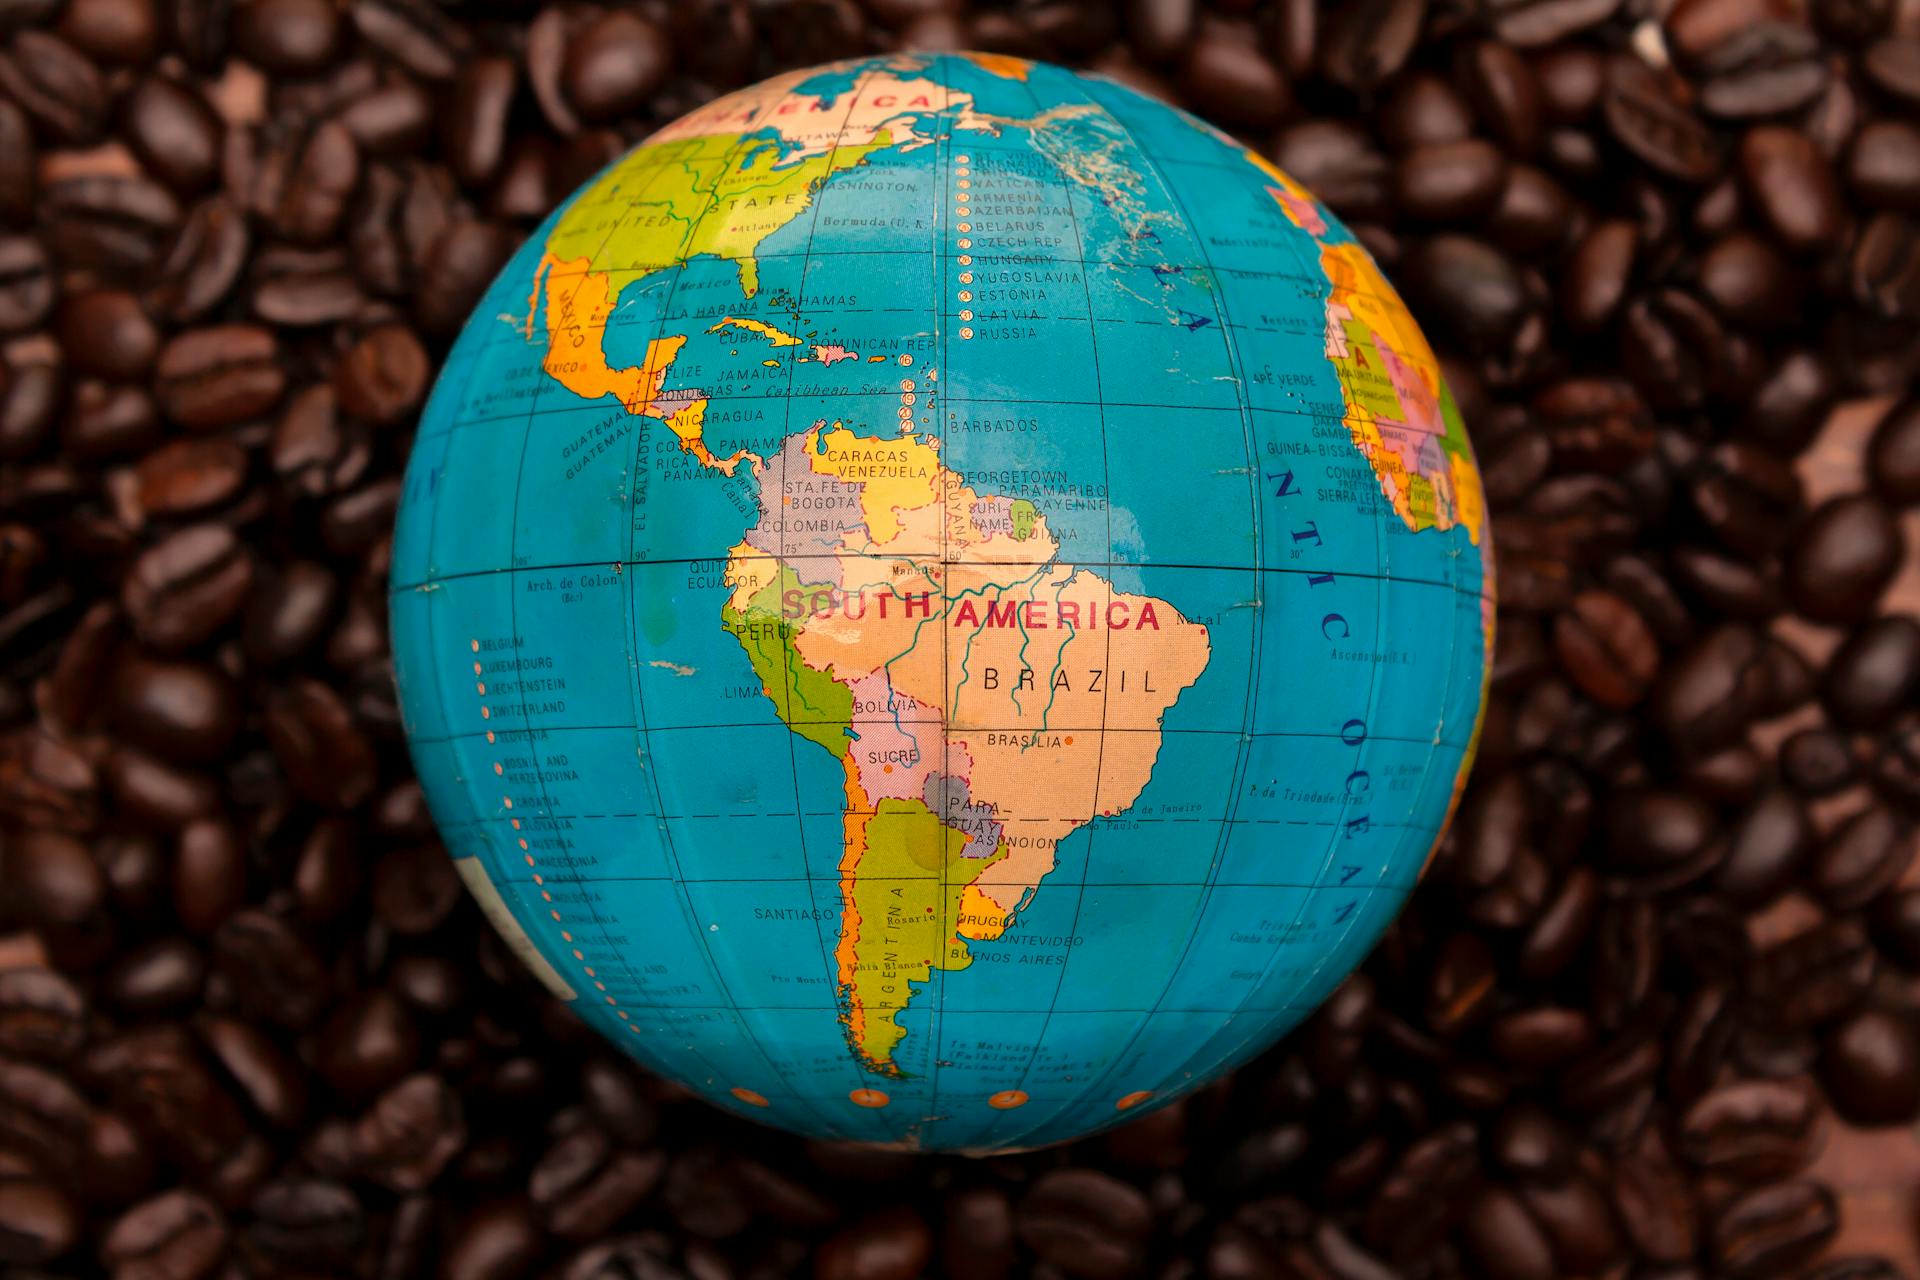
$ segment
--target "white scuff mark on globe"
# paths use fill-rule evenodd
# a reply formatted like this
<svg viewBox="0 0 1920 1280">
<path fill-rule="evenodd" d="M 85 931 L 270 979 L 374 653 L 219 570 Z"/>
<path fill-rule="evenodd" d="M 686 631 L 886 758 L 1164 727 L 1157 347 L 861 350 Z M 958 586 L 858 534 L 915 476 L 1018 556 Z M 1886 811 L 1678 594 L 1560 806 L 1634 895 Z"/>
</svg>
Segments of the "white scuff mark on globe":
<svg viewBox="0 0 1920 1280">
<path fill-rule="evenodd" d="M 679 677 L 690 677 L 696 674 L 696 668 L 690 665 L 685 665 L 662 659 L 656 659 L 649 662 L 650 667 L 669 670 Z"/>
</svg>

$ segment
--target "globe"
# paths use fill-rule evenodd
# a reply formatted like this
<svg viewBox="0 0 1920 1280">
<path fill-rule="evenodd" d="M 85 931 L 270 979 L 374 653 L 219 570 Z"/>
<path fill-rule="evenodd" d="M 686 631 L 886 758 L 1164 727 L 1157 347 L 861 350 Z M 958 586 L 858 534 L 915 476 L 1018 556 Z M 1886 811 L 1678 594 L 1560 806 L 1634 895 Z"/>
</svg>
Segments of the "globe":
<svg viewBox="0 0 1920 1280">
<path fill-rule="evenodd" d="M 505 267 L 452 349 L 416 433 L 392 550 L 390 613 L 397 681 L 412 755 L 447 851 L 492 924 L 546 986 L 627 1053 L 721 1107 L 819 1137 L 979 1152 L 1042 1146 L 1114 1125 L 1215 1079 L 1301 1021 L 1363 957 L 1418 879 L 1461 792 L 1483 706 L 1494 612 L 1486 514 L 1468 435 L 1427 342 L 1364 247 L 1299 184 L 1225 133 L 1115 83 L 1004 55 L 873 57 L 782 75 L 694 110 L 612 164 L 555 211 Z"/>
</svg>

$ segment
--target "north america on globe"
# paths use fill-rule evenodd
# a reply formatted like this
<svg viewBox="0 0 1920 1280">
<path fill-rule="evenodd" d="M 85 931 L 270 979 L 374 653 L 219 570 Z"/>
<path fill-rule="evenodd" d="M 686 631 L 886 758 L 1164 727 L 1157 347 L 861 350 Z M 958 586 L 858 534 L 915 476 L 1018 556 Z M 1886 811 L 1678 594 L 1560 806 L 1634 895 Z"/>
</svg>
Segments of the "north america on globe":
<svg viewBox="0 0 1920 1280">
<path fill-rule="evenodd" d="M 818 1136 L 977 1152 L 1045 1145 L 1123 1121 L 1218 1077 L 1302 1020 L 1365 955 L 1432 856 L 1470 768 L 1492 652 L 1492 550 L 1467 431 L 1428 344 L 1367 251 L 1299 184 L 1225 133 L 1115 83 L 1000 54 L 898 54 L 786 74 L 694 110 L 613 163 L 561 206 L 506 266 L 454 348 L 417 433 L 394 543 L 390 603 L 396 671 L 414 761 L 449 853 L 495 927 L 553 992 L 625 1050 L 726 1109 Z"/>
</svg>

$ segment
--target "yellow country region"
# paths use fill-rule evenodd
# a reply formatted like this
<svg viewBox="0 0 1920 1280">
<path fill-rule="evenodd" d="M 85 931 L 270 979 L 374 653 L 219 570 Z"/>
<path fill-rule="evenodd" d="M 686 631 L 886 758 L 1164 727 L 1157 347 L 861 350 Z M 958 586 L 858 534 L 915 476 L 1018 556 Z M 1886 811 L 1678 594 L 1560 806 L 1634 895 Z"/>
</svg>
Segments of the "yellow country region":
<svg viewBox="0 0 1920 1280">
<path fill-rule="evenodd" d="M 710 334 L 719 333 L 731 327 L 753 333 L 768 339 L 770 345 L 776 348 L 799 345 L 801 339 L 767 322 L 751 318 L 725 317 L 707 329 Z"/>
<path fill-rule="evenodd" d="M 972 959 L 958 932 L 965 890 L 1000 857 L 967 858 L 968 835 L 941 822 L 923 801 L 886 798 L 869 813 L 848 813 L 847 850 L 842 864 L 843 926 L 838 958 L 850 1043 L 868 1070 L 898 1075 L 892 1052 L 905 1033 L 896 1018 L 914 994 L 913 984 L 927 982 L 933 969 L 964 969 Z"/>
<path fill-rule="evenodd" d="M 837 423 L 824 434 L 825 450 L 808 449 L 809 464 L 815 472 L 861 486 L 862 509 L 869 534 L 877 545 L 890 541 L 900 528 L 896 510 L 924 507 L 936 501 L 936 484 L 942 473 L 935 446 L 915 434 L 886 437 L 859 436 Z"/>
<path fill-rule="evenodd" d="M 544 315 L 549 347 L 542 368 L 573 393 L 590 400 L 612 394 L 629 413 L 661 419 L 678 438 L 682 448 L 706 465 L 730 474 L 744 453 L 725 460 L 715 459 L 703 440 L 705 399 L 660 403 L 665 379 L 686 340 L 685 335 L 666 335 L 649 341 L 641 365 L 613 368 L 604 347 L 607 320 L 613 309 L 605 273 L 587 271 L 585 259 L 563 262 L 547 257 L 535 274 L 535 296 L 544 291 Z"/>
<path fill-rule="evenodd" d="M 1311 204 L 1316 199 L 1307 189 L 1267 158 L 1249 147 L 1243 154 L 1275 184 L 1292 196 Z M 1298 217 L 1293 210 L 1282 204 L 1282 208 L 1289 218 L 1298 222 Z"/>
<path fill-rule="evenodd" d="M 983 52 L 964 52 L 959 55 L 992 74 L 1011 80 L 1027 81 L 1033 64 L 1028 60 L 1011 55 Z"/>
</svg>

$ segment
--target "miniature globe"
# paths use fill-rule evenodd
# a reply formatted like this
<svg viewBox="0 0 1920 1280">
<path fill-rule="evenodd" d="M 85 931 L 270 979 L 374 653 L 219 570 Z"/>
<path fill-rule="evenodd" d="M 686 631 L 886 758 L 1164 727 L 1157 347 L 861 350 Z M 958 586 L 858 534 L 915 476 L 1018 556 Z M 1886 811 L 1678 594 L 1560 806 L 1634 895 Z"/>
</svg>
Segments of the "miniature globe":
<svg viewBox="0 0 1920 1280">
<path fill-rule="evenodd" d="M 1111 1126 L 1217 1078 L 1297 1024 L 1359 962 L 1418 879 L 1459 796 L 1484 702 L 1493 614 L 1487 523 L 1469 439 L 1428 344 L 1366 250 L 1300 184 L 1225 134 L 1115 83 L 1003 55 L 884 56 L 783 75 L 716 101 L 663 129 L 576 192 L 508 263 L 452 350 L 417 433 L 393 546 L 390 609 L 398 687 L 415 764 L 449 854 L 493 924 L 552 991 L 634 1057 L 722 1107 L 809 1135 L 978 1152 L 1040 1146 Z"/>
</svg>

